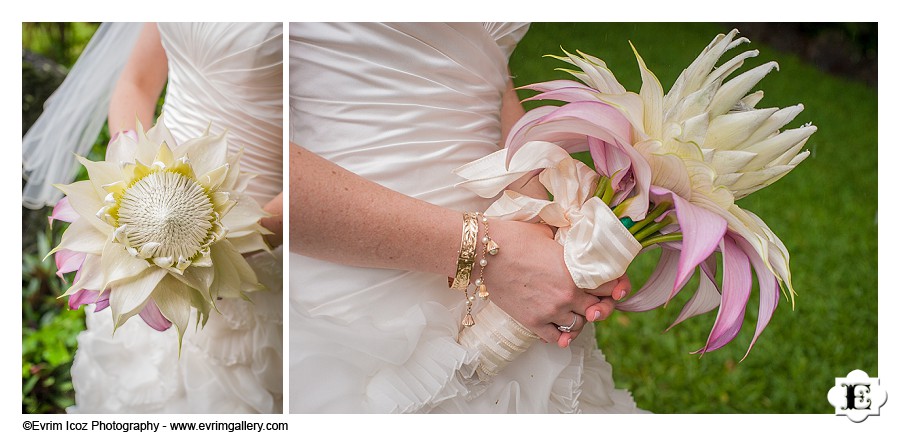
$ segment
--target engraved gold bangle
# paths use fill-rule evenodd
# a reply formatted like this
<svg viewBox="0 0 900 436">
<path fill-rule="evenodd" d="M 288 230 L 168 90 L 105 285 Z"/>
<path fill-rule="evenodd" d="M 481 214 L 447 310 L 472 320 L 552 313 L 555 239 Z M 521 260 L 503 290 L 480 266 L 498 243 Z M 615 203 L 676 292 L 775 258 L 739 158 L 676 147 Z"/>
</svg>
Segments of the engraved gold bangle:
<svg viewBox="0 0 900 436">
<path fill-rule="evenodd" d="M 452 280 L 451 287 L 452 289 L 466 290 L 470 282 L 471 274 L 475 261 L 478 230 L 478 222 L 477 217 L 474 213 L 466 212 L 463 216 L 463 224 L 461 242 L 457 264 L 456 277 Z"/>
</svg>

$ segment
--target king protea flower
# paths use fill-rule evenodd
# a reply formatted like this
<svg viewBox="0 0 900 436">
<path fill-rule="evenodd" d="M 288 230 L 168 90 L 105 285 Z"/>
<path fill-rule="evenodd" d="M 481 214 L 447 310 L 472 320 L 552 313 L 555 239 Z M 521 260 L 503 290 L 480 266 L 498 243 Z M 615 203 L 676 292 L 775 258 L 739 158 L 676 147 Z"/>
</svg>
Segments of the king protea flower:
<svg viewBox="0 0 900 436">
<path fill-rule="evenodd" d="M 602 60 L 580 52 L 562 57 L 552 56 L 580 69 L 567 71 L 581 81 L 559 80 L 522 87 L 541 92 L 529 100 L 556 100 L 568 102 L 560 107 L 542 107 L 531 111 L 512 129 L 507 144 L 509 158 L 528 141 L 551 141 L 572 152 L 590 149 L 597 171 L 608 179 L 615 194 L 610 205 L 635 221 L 651 216 L 662 221 L 671 207 L 678 224 L 662 229 L 662 233 L 679 231 L 678 244 L 667 240 L 657 270 L 642 290 L 619 307 L 625 310 L 649 310 L 670 300 L 685 284 L 699 266 L 702 272 L 700 288 L 675 322 L 720 306 L 719 314 L 706 345 L 700 351 L 713 351 L 733 339 L 739 330 L 752 283 L 751 264 L 760 284 L 760 314 L 751 349 L 777 305 L 779 287 L 793 300 L 788 249 L 760 218 L 736 205 L 735 201 L 780 179 L 810 154 L 801 148 L 816 128 L 810 125 L 779 131 L 802 111 L 802 106 L 756 109 L 764 93 L 749 91 L 778 64 L 770 61 L 726 81 L 728 77 L 759 51 L 745 51 L 716 67 L 724 52 L 749 41 L 733 32 L 717 36 L 679 77 L 667 94 L 635 50 L 643 82 L 639 93 L 627 92 Z M 721 251 L 725 268 L 721 302 L 715 284 L 715 251 Z"/>
<path fill-rule="evenodd" d="M 266 214 L 254 200 L 242 193 L 251 176 L 239 171 L 240 153 L 228 156 L 225 133 L 214 135 L 207 132 L 178 146 L 160 115 L 157 125 L 145 132 L 139 122 L 136 134 L 118 136 L 108 147 L 106 161 L 93 162 L 78 156 L 90 179 L 59 187 L 66 195 L 56 206 L 50 218 L 71 223 L 54 251 L 59 274 L 77 271 L 73 284 L 65 293 L 72 309 L 87 303 L 97 303 L 96 310 L 110 308 L 116 329 L 137 313 L 151 327 L 161 331 L 175 325 L 180 339 L 188 324 L 192 307 L 199 311 L 197 323 L 205 323 L 211 309 L 219 298 L 246 297 L 245 293 L 262 289 L 255 274 L 241 253 L 268 249 L 261 235 L 270 233 L 257 222 Z"/>
</svg>

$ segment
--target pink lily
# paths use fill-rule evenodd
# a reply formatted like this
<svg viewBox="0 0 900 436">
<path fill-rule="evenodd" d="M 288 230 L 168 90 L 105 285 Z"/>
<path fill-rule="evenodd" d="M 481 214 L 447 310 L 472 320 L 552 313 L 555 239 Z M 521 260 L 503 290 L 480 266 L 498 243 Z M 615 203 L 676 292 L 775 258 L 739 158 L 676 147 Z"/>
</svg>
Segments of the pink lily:
<svg viewBox="0 0 900 436">
<path fill-rule="evenodd" d="M 597 101 L 576 101 L 560 107 L 546 106 L 530 110 L 514 125 L 506 141 L 507 165 L 517 151 L 527 142 L 542 141 L 554 143 L 568 152 L 590 151 L 594 159 L 597 172 L 614 180 L 617 187 L 629 188 L 632 200 L 621 214 L 635 220 L 644 219 L 649 203 L 650 165 L 631 144 L 632 136 L 631 124 L 618 110 L 605 103 Z M 617 203 L 623 201 L 625 196 L 616 196 Z"/>
<path fill-rule="evenodd" d="M 668 303 L 685 285 L 698 266 L 701 270 L 700 283 L 694 295 L 686 304 L 676 320 L 669 328 L 689 318 L 709 311 L 719 306 L 718 314 L 706 343 L 698 352 L 703 353 L 718 349 L 734 339 L 741 327 L 752 284 L 751 265 L 756 274 L 760 293 L 759 314 L 755 334 L 744 358 L 748 355 L 756 341 L 769 322 L 779 301 L 779 289 L 776 278 L 750 243 L 740 235 L 726 229 L 725 219 L 701 207 L 691 204 L 670 191 L 656 187 L 651 187 L 651 197 L 656 205 L 667 200 L 672 201 L 683 240 L 678 243 L 662 243 L 662 254 L 655 270 L 644 286 L 628 300 L 617 305 L 617 309 L 625 311 L 647 311 Z M 723 281 L 721 291 L 715 283 L 715 251 L 721 251 L 723 262 Z"/>
</svg>

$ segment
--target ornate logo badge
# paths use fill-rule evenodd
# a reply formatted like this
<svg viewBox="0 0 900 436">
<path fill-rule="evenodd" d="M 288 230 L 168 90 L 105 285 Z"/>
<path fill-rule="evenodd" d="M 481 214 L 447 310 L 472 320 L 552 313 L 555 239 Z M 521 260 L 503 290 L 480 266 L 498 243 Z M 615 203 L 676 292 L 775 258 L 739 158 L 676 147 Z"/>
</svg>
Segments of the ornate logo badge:
<svg viewBox="0 0 900 436">
<path fill-rule="evenodd" d="M 844 378 L 835 378 L 835 386 L 830 389 L 827 396 L 828 400 L 835 408 L 836 416 L 846 416 L 852 421 L 858 423 L 864 421 L 868 416 L 880 415 L 880 409 L 885 403 L 887 399 L 887 393 L 880 385 L 879 378 L 871 378 L 863 371 L 858 369 L 852 371 Z"/>
</svg>

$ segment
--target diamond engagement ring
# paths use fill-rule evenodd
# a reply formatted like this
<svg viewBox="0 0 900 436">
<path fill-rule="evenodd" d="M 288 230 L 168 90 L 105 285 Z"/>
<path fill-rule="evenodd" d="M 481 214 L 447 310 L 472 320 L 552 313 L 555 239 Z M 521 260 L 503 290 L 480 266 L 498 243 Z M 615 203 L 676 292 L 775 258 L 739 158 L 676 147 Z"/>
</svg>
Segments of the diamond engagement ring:
<svg viewBox="0 0 900 436">
<path fill-rule="evenodd" d="M 574 328 L 575 325 L 577 321 L 577 315 L 573 315 L 573 320 L 571 324 L 567 326 L 557 326 L 557 329 L 562 332 L 571 332 L 572 328 Z"/>
</svg>

